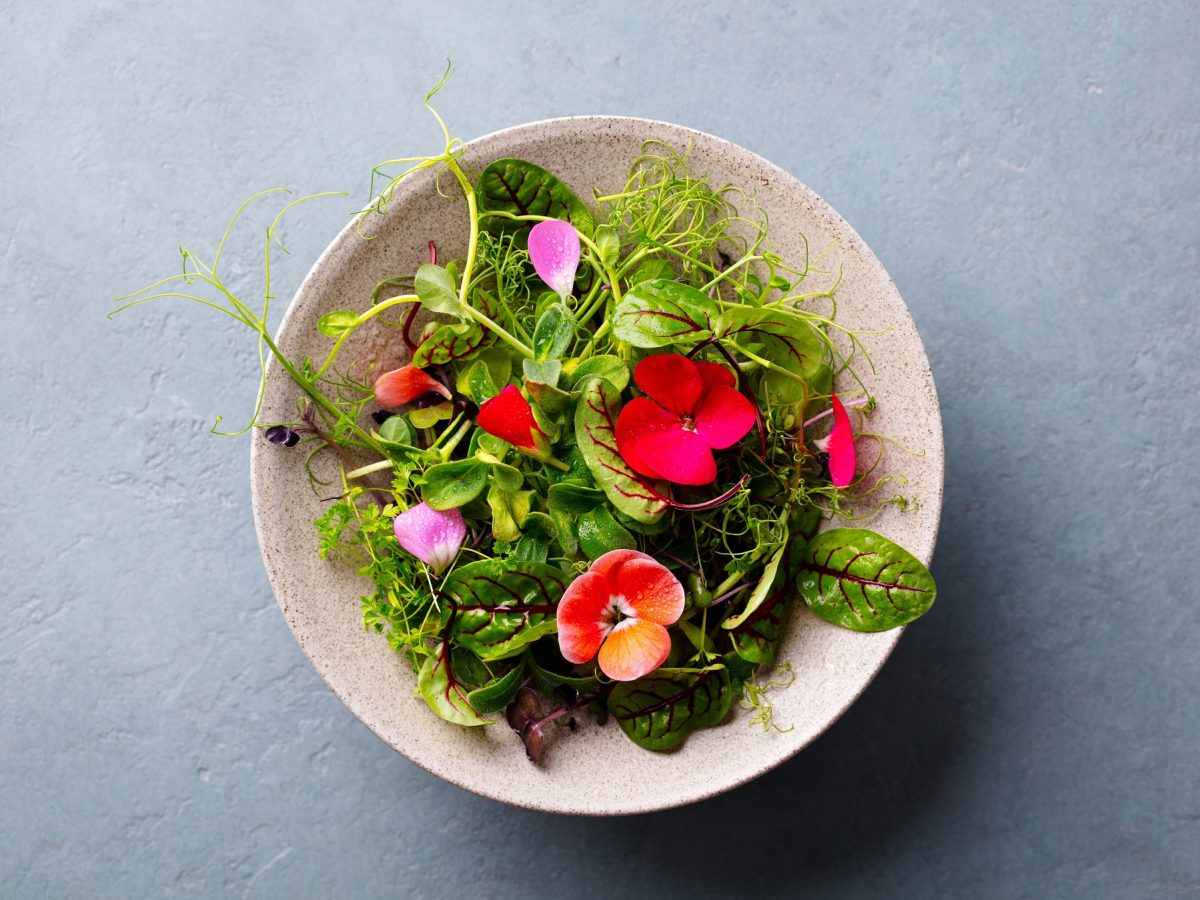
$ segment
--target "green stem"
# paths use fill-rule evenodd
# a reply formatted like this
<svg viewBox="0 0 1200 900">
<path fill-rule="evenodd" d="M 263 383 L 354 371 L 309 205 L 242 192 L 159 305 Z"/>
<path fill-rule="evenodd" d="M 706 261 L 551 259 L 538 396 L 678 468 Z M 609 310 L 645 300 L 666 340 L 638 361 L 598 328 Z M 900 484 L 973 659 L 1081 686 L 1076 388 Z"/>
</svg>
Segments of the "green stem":
<svg viewBox="0 0 1200 900">
<path fill-rule="evenodd" d="M 446 462 L 457 446 L 475 424 L 471 421 L 465 421 L 459 429 L 440 450 L 440 458 L 442 462 Z"/>
<path fill-rule="evenodd" d="M 735 351 L 753 362 L 771 371 L 777 372 L 791 379 L 807 386 L 807 382 L 803 377 L 792 372 L 750 351 L 734 342 L 729 342 L 728 346 Z"/>
<path fill-rule="evenodd" d="M 384 300 L 359 316 L 357 320 L 339 337 L 331 349 L 326 361 L 316 373 L 314 378 L 318 379 L 322 377 L 333 363 L 344 342 L 364 323 L 385 309 L 404 303 L 421 302 L 416 295 L 402 295 Z"/>
<path fill-rule="evenodd" d="M 348 480 L 366 475 L 376 471 L 380 471 L 392 467 L 394 463 L 389 459 L 385 459 L 353 470 L 349 472 L 345 473 L 345 478 Z"/>
</svg>

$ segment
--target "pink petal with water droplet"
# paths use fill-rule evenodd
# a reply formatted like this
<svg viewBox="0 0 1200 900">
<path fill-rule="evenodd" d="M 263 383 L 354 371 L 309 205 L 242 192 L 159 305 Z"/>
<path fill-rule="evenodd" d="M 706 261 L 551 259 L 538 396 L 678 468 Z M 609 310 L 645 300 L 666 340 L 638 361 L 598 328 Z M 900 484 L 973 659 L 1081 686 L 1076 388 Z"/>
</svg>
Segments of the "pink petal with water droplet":
<svg viewBox="0 0 1200 900">
<path fill-rule="evenodd" d="M 530 258 L 540 279 L 564 299 L 571 294 L 580 259 L 580 240 L 576 229 L 566 221 L 548 220 L 537 223 L 531 230 L 528 239 L 528 247 Z"/>
<path fill-rule="evenodd" d="M 423 502 L 394 517 L 394 531 L 398 541 L 405 550 L 431 567 L 439 575 L 456 557 L 465 539 L 466 525 L 459 509 L 435 510 Z"/>
<path fill-rule="evenodd" d="M 849 417 L 843 404 L 837 396 L 832 395 L 832 404 L 834 423 L 833 429 L 823 443 L 823 448 L 829 455 L 829 471 L 832 484 L 838 488 L 844 488 L 853 481 L 856 465 L 856 454 L 852 429 Z"/>
</svg>

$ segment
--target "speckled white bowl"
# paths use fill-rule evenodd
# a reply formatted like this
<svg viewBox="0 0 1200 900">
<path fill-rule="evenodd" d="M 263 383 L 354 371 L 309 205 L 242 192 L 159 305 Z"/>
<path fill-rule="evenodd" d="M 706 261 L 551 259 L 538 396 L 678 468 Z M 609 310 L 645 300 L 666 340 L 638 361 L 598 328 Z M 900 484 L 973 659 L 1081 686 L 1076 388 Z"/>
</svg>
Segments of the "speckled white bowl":
<svg viewBox="0 0 1200 900">
<path fill-rule="evenodd" d="M 251 452 L 253 509 L 265 565 L 287 622 L 318 673 L 356 716 L 397 751 L 443 779 L 495 800 L 541 810 L 575 814 L 630 814 L 683 805 L 729 790 L 771 769 L 806 747 L 848 708 L 877 674 L 901 633 L 857 634 L 826 624 L 797 603 L 790 615 L 780 654 L 797 673 L 793 686 L 771 693 L 777 722 L 795 727 L 783 734 L 748 728 L 748 714 L 737 709 L 727 724 L 693 734 L 677 752 L 660 755 L 637 748 L 614 725 L 583 724 L 577 733 L 550 734 L 542 766 L 530 765 L 517 738 L 504 724 L 474 730 L 444 723 L 413 696 L 415 678 L 383 638 L 362 628 L 359 600 L 365 586 L 347 566 L 319 561 L 311 522 L 323 510 L 295 454 L 256 439 Z M 769 216 L 774 249 L 790 260 L 803 260 L 805 234 L 814 250 L 836 242 L 845 277 L 838 290 L 839 320 L 847 326 L 887 332 L 868 339 L 878 371 L 861 373 L 880 403 L 871 427 L 923 453 L 885 452 L 884 469 L 909 478 L 905 493 L 920 500 L 919 508 L 903 513 L 889 506 L 869 524 L 928 563 L 933 553 L 943 495 L 943 442 L 938 402 L 926 355 L 908 311 L 885 269 L 854 231 L 828 204 L 791 175 L 747 150 L 702 132 L 663 122 L 619 117 L 579 117 L 544 121 L 501 131 L 467 143 L 463 163 L 476 172 L 493 159 L 515 155 L 545 166 L 586 199 L 593 188 L 617 190 L 644 140 L 659 139 L 681 149 L 692 145 L 691 171 L 751 191 Z M 292 358 L 323 357 L 329 344 L 313 327 L 319 315 L 337 308 L 368 308 L 373 285 L 385 276 L 414 271 L 426 258 L 428 240 L 435 240 L 446 259 L 465 251 L 465 203 L 439 196 L 432 175 L 423 173 L 399 190 L 385 217 L 368 217 L 360 235 L 349 225 L 321 256 L 295 296 L 280 328 L 278 343 Z M 384 370 L 402 362 L 405 350 L 391 329 L 366 327 L 343 350 L 343 359 L 376 359 Z M 297 391 L 273 360 L 268 372 L 263 420 L 293 418 Z"/>
</svg>

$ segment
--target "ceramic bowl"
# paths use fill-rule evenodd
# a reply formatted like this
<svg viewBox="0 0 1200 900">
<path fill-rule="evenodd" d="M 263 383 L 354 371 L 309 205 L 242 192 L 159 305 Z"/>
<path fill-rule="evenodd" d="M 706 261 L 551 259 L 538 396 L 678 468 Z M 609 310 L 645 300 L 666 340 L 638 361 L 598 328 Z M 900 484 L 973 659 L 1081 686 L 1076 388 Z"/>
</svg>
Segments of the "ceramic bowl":
<svg viewBox="0 0 1200 900">
<path fill-rule="evenodd" d="M 529 763 L 519 740 L 502 722 L 486 728 L 463 728 L 441 721 L 413 694 L 415 680 L 406 662 L 390 650 L 385 639 L 362 628 L 359 599 L 366 586 L 347 566 L 318 560 L 312 520 L 323 510 L 296 455 L 257 439 L 251 453 L 253 509 L 265 565 L 285 618 L 311 663 L 337 696 L 372 731 L 407 758 L 447 781 L 498 801 L 558 813 L 605 815 L 639 813 L 687 804 L 735 788 L 789 759 L 816 738 L 850 706 L 878 672 L 900 637 L 900 631 L 860 635 L 823 622 L 798 603 L 792 609 L 778 656 L 795 670 L 795 683 L 771 694 L 776 721 L 792 730 L 765 733 L 748 725 L 749 714 L 736 708 L 727 724 L 695 733 L 675 753 L 659 754 L 638 748 L 613 724 L 600 728 L 584 713 L 577 733 L 551 731 L 541 766 Z M 751 194 L 769 216 L 773 248 L 788 260 L 804 260 L 804 236 L 813 249 L 835 246 L 823 263 L 844 268 L 838 292 L 838 320 L 849 327 L 885 332 L 868 338 L 877 371 L 861 373 L 880 403 L 871 427 L 924 455 L 919 457 L 885 447 L 882 466 L 909 479 L 905 491 L 921 505 L 904 513 L 890 505 L 868 524 L 929 563 L 935 545 L 943 487 L 943 445 L 938 400 L 924 348 L 903 301 L 882 265 L 842 217 L 805 185 L 775 165 L 726 140 L 677 125 L 633 118 L 580 117 L 549 120 L 503 130 L 467 143 L 462 163 L 476 173 L 496 157 L 523 157 L 555 173 L 584 198 L 620 187 L 643 142 L 654 138 L 680 149 L 691 147 L 690 169 L 717 184 L 730 183 Z M 291 358 L 324 357 L 329 343 L 313 327 L 319 316 L 333 309 L 369 307 L 372 287 L 383 277 L 415 270 L 427 257 L 427 241 L 434 240 L 446 259 L 465 252 L 465 203 L 440 196 L 431 173 L 404 183 L 384 216 L 369 216 L 358 231 L 349 225 L 321 255 L 292 301 L 277 338 Z M 375 359 L 385 371 L 405 361 L 395 329 L 364 327 L 342 351 L 342 359 Z M 268 371 L 263 421 L 294 418 L 297 391 L 273 361 Z"/>
</svg>

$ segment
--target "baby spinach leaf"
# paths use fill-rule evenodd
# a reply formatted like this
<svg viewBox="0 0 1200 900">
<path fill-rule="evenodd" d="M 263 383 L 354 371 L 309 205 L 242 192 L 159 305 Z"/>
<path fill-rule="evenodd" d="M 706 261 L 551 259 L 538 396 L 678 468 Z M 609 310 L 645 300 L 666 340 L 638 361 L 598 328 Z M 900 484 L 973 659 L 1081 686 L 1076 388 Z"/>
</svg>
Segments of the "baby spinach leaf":
<svg viewBox="0 0 1200 900">
<path fill-rule="evenodd" d="M 447 269 L 437 265 L 428 263 L 420 266 L 415 277 L 415 292 L 420 299 L 422 307 L 430 312 L 446 314 L 461 317 L 461 309 L 455 283 Z"/>
<path fill-rule="evenodd" d="M 511 703 L 520 687 L 524 673 L 524 664 L 522 660 L 508 672 L 491 680 L 467 694 L 467 700 L 478 713 L 493 713 L 501 711 Z"/>
<path fill-rule="evenodd" d="M 432 509 L 447 510 L 463 506 L 481 493 L 487 482 L 489 467 L 476 459 L 472 458 L 435 465 L 425 471 L 421 490 L 422 498 Z"/>
<path fill-rule="evenodd" d="M 533 348 L 538 361 L 561 358 L 575 338 L 575 322 L 560 303 L 548 307 L 538 318 L 533 335 Z"/>
<path fill-rule="evenodd" d="M 326 314 L 318 320 L 317 327 L 322 335 L 332 338 L 338 338 L 356 326 L 360 317 L 357 313 L 347 310 L 337 310 Z"/>
<path fill-rule="evenodd" d="M 607 505 L 602 505 L 580 516 L 576 523 L 576 528 L 579 547 L 589 559 L 594 560 L 612 550 L 637 548 L 637 542 L 631 533 L 615 520 Z"/>
<path fill-rule="evenodd" d="M 452 598 L 456 612 L 451 632 L 457 643 L 486 660 L 502 659 L 517 655 L 529 644 L 546 635 L 556 633 L 556 606 L 566 587 L 566 576 L 556 568 L 543 563 L 528 561 L 487 559 L 457 568 L 448 575 L 442 585 L 442 591 Z"/>
<path fill-rule="evenodd" d="M 568 376 L 567 385 L 576 388 L 590 377 L 601 377 L 607 379 L 619 391 L 623 391 L 629 384 L 630 376 L 628 364 L 619 357 L 612 355 L 601 355 L 591 357 L 579 363 Z"/>
<path fill-rule="evenodd" d="M 539 215 L 568 221 L 586 236 L 594 231 L 594 222 L 588 209 L 563 182 L 546 170 L 530 162 L 514 158 L 501 158 L 485 167 L 478 180 L 477 202 L 480 212 L 503 212 L 515 215 Z M 485 217 L 482 222 L 485 229 L 492 232 L 512 231 L 530 227 L 532 223 L 519 223 L 499 217 Z"/>
<path fill-rule="evenodd" d="M 604 378 L 591 378 L 581 386 L 582 394 L 577 405 L 574 425 L 579 448 L 593 476 L 615 508 L 640 522 L 652 523 L 658 520 L 667 508 L 667 502 L 662 493 L 629 467 L 621 457 L 616 446 L 615 425 L 620 392 Z"/>
<path fill-rule="evenodd" d="M 477 726 L 493 724 L 492 720 L 486 719 L 473 709 L 468 699 L 468 693 L 454 676 L 446 643 L 441 643 L 433 654 L 426 657 L 418 674 L 418 690 L 429 706 L 439 717 L 456 724 L 467 726 Z"/>
<path fill-rule="evenodd" d="M 936 599 L 936 586 L 926 567 L 910 553 L 881 535 L 865 529 L 839 528 L 819 534 L 810 542 L 800 563 L 797 585 L 800 594 L 815 613 L 833 623 L 856 631 L 877 632 L 904 625 L 925 613 Z"/>
<path fill-rule="evenodd" d="M 637 347 L 646 349 L 694 342 L 708 339 L 719 315 L 719 308 L 716 302 L 695 288 L 673 281 L 660 279 L 640 283 L 631 288 L 612 315 L 612 329 L 615 336 Z"/>
<path fill-rule="evenodd" d="M 627 736 L 641 747 L 657 751 L 671 750 L 681 745 L 690 733 L 700 727 L 716 725 L 728 715 L 732 699 L 728 674 L 724 667 L 719 665 L 700 669 L 659 669 L 636 681 L 617 683 L 609 695 L 607 708 Z"/>
</svg>

